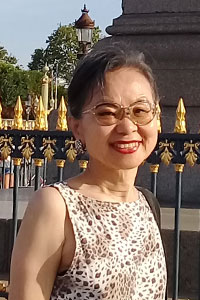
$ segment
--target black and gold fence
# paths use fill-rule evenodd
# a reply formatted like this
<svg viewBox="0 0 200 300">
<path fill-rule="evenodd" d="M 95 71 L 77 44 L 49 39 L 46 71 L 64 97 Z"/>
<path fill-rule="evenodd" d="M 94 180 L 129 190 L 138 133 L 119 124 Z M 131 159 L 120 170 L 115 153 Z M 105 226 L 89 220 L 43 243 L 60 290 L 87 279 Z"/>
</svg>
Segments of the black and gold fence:
<svg viewBox="0 0 200 300">
<path fill-rule="evenodd" d="M 56 160 L 57 170 L 57 181 L 63 180 L 63 169 L 66 161 L 72 162 L 76 159 L 80 159 L 80 167 L 84 169 L 87 165 L 87 157 L 77 157 L 77 153 L 74 144 L 74 139 L 72 133 L 67 131 L 66 108 L 63 98 L 58 109 L 57 131 L 46 131 L 46 117 L 41 101 L 38 107 L 34 130 L 22 130 L 22 116 L 19 102 L 16 112 L 13 129 L 9 130 L 0 130 L 0 153 L 3 161 L 10 157 L 14 167 L 13 205 L 12 232 L 12 246 L 17 233 L 18 207 L 18 198 L 21 164 L 26 165 L 27 162 L 34 165 L 34 189 L 37 190 L 41 184 L 40 180 L 41 174 L 44 181 L 46 164 L 52 160 Z M 154 151 L 147 161 L 150 165 L 151 177 L 151 190 L 156 196 L 157 192 L 157 178 L 159 175 L 160 164 L 169 165 L 173 163 L 176 175 L 176 191 L 174 207 L 175 207 L 174 246 L 173 283 L 173 292 L 172 299 L 177 300 L 179 295 L 179 285 L 180 229 L 180 211 L 182 199 L 182 175 L 186 164 L 192 166 L 200 164 L 200 134 L 186 134 L 185 109 L 183 102 L 180 98 L 176 114 L 177 115 L 174 133 L 160 133 L 157 145 Z M 159 115 L 158 116 L 158 130 L 161 132 L 161 125 Z M 0 295 L 7 295 L 4 290 Z M 0 116 L 0 129 L 2 120 Z M 200 289 L 199 291 L 199 300 L 200 298 Z"/>
</svg>

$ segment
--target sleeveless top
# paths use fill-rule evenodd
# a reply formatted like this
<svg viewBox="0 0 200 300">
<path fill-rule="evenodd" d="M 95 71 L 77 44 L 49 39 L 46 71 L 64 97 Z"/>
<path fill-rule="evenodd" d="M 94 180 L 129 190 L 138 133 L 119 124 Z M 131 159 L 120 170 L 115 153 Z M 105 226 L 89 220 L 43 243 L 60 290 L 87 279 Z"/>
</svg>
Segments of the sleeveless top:
<svg viewBox="0 0 200 300">
<path fill-rule="evenodd" d="M 147 201 L 141 192 L 138 192 L 138 197 L 137 201 L 131 202 L 106 202 L 87 197 L 67 186 L 66 183 L 53 184 L 60 192 L 66 204 L 73 227 L 76 244 L 76 248 L 74 257 L 70 267 L 61 275 L 57 274 L 50 299 L 53 300 L 98 299 L 131 300 L 148 300 L 152 299 L 165 300 L 166 282 L 166 266 L 164 252 L 159 230 Z"/>
</svg>

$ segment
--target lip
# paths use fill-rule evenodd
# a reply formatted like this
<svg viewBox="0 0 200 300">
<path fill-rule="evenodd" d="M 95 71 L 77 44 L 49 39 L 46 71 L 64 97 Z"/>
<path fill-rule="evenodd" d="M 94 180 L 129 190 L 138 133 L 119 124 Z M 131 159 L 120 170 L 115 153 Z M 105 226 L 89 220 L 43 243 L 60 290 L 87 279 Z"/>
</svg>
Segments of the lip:
<svg viewBox="0 0 200 300">
<path fill-rule="evenodd" d="M 112 147 L 118 152 L 124 154 L 128 154 L 135 153 L 138 149 L 140 145 L 143 142 L 139 140 L 134 140 L 132 141 L 117 141 L 113 143 L 112 142 Z"/>
</svg>

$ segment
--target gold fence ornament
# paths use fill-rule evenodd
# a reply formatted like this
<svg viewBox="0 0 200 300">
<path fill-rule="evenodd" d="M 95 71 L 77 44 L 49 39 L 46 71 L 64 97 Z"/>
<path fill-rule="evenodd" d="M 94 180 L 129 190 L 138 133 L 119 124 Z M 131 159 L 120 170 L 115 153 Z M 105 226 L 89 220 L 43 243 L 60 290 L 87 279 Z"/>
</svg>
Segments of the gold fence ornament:
<svg viewBox="0 0 200 300">
<path fill-rule="evenodd" d="M 176 121 L 174 131 L 176 133 L 186 133 L 186 123 L 185 116 L 186 112 L 183 100 L 183 98 L 180 98 L 179 101 L 176 112 Z"/>
<path fill-rule="evenodd" d="M 23 110 L 20 96 L 18 96 L 17 102 L 14 109 L 14 120 L 13 129 L 22 130 L 23 128 L 23 120 L 22 116 Z"/>
<path fill-rule="evenodd" d="M 3 129 L 2 114 L 2 106 L 0 102 L 0 129 Z"/>
<path fill-rule="evenodd" d="M 44 155 L 47 159 L 49 163 L 52 159 L 55 153 L 55 151 L 52 147 L 52 145 L 55 146 L 56 142 L 56 140 L 55 139 L 51 140 L 50 141 L 50 137 L 49 139 L 43 138 L 43 139 Z"/>
<path fill-rule="evenodd" d="M 42 167 L 43 163 L 43 159 L 35 158 L 34 161 L 35 166 L 40 167 Z"/>
<path fill-rule="evenodd" d="M 3 160 L 6 160 L 11 153 L 13 145 L 12 142 L 13 138 L 11 137 L 7 138 L 7 136 L 1 136 L 0 139 L 0 155 Z"/>
<path fill-rule="evenodd" d="M 185 155 L 186 160 L 188 164 L 192 167 L 194 166 L 198 158 L 198 155 L 194 152 L 193 148 L 194 149 L 197 151 L 199 150 L 199 147 L 200 143 L 196 143 L 194 144 L 191 140 L 189 144 L 189 142 L 185 142 L 184 145 L 184 150 L 190 149 L 189 150 Z"/>
<path fill-rule="evenodd" d="M 62 131 L 66 131 L 68 130 L 67 119 L 66 115 L 67 113 L 67 106 L 66 108 L 64 97 L 62 96 L 58 110 L 58 117 L 56 129 Z"/>
<path fill-rule="evenodd" d="M 41 95 L 40 97 L 37 110 L 36 113 L 35 128 L 33 129 L 38 130 L 45 130 L 46 125 L 45 122 L 45 117 L 46 119 L 47 115 L 45 115 L 45 113 L 44 107 Z"/>
<path fill-rule="evenodd" d="M 65 145 L 66 147 L 70 146 L 69 149 L 67 149 L 66 153 L 67 157 L 70 162 L 74 162 L 75 159 L 77 155 L 77 152 L 75 148 L 74 149 L 75 141 L 71 140 L 66 139 L 68 140 L 65 141 Z"/>
<path fill-rule="evenodd" d="M 86 160 L 79 160 L 79 167 L 83 169 L 86 169 L 88 164 L 88 161 Z"/>
<path fill-rule="evenodd" d="M 57 167 L 64 168 L 65 162 L 65 160 L 56 160 L 56 163 Z"/>
<path fill-rule="evenodd" d="M 21 164 L 22 159 L 20 158 L 13 158 L 13 162 L 14 166 L 20 166 Z"/>
<path fill-rule="evenodd" d="M 169 150 L 168 148 L 173 149 L 174 145 L 174 142 L 168 143 L 167 140 L 164 142 L 160 142 L 159 145 L 159 149 L 163 149 L 162 154 L 161 152 L 160 157 L 163 163 L 167 166 L 169 165 L 173 157 L 173 155 Z"/>
<path fill-rule="evenodd" d="M 22 149 L 21 151 L 23 156 L 27 161 L 30 160 L 31 156 L 34 154 L 34 150 L 32 149 L 35 149 L 34 142 L 34 137 L 33 137 L 30 139 L 23 137 L 22 136 L 21 143 L 21 149 Z"/>
<path fill-rule="evenodd" d="M 150 165 L 150 172 L 153 173 L 158 173 L 159 169 L 159 164 L 152 164 L 154 165 Z"/>
<path fill-rule="evenodd" d="M 184 168 L 184 164 L 176 164 L 175 167 L 175 171 L 181 173 L 183 172 Z"/>
<path fill-rule="evenodd" d="M 161 131 L 161 109 L 159 104 L 158 101 L 156 105 L 157 117 L 157 123 L 158 133 L 161 133 L 162 129 Z"/>
</svg>

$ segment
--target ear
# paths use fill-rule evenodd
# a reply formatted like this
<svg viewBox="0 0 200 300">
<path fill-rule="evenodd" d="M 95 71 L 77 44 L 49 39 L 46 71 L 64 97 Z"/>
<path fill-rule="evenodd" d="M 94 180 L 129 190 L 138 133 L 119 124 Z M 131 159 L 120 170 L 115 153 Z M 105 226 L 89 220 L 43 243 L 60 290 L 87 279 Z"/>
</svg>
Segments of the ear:
<svg viewBox="0 0 200 300">
<path fill-rule="evenodd" d="M 74 117 L 70 116 L 68 118 L 68 124 L 69 130 L 71 130 L 72 131 L 75 138 L 81 140 L 83 143 L 84 141 L 83 136 L 83 132 L 81 124 L 81 120 L 79 119 L 75 119 Z"/>
</svg>

